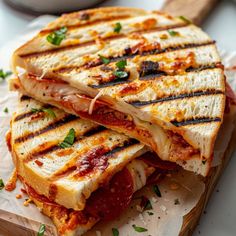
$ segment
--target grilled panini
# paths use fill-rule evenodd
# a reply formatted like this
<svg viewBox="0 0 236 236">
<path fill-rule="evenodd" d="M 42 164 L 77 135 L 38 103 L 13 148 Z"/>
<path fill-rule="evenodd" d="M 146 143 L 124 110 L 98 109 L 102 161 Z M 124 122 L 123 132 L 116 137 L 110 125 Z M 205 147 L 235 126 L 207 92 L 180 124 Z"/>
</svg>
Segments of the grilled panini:
<svg viewBox="0 0 236 236">
<path fill-rule="evenodd" d="M 17 89 L 43 102 L 55 105 L 71 113 L 91 120 L 135 138 L 148 145 L 159 155 L 161 159 L 175 162 L 187 169 L 203 175 L 207 174 L 210 168 L 213 156 L 214 143 L 223 118 L 225 103 L 225 82 L 223 68 L 214 41 L 200 29 L 192 24 L 184 18 L 175 18 L 159 12 L 148 12 L 136 9 L 122 8 L 103 8 L 64 15 L 49 25 L 30 41 L 21 47 L 14 53 L 12 61 L 13 69 L 18 76 L 12 83 L 12 89 Z"/>
<path fill-rule="evenodd" d="M 91 122 L 66 113 L 56 108 L 46 106 L 28 97 L 23 96 L 17 110 L 12 119 L 11 128 L 11 143 L 14 160 L 19 175 L 30 185 L 34 186 L 35 191 L 68 208 L 72 208 L 76 210 L 81 210 L 85 207 L 86 200 L 98 187 L 108 181 L 117 172 L 126 166 L 130 161 L 146 152 L 147 148 L 136 140 L 110 130 Z M 61 144 L 72 127 L 75 133 L 73 146 L 66 148 Z M 50 109 L 55 114 L 55 118 L 40 110 L 43 109 Z"/>
<path fill-rule="evenodd" d="M 170 163 L 156 162 L 157 158 L 152 155 L 144 145 L 133 139 L 100 126 L 91 122 L 66 113 L 54 107 L 40 103 L 26 96 L 21 96 L 17 110 L 12 117 L 10 134 L 7 138 L 16 168 L 18 177 L 24 185 L 26 191 L 30 197 L 45 215 L 49 216 L 55 224 L 60 235 L 81 235 L 88 230 L 101 219 L 110 220 L 122 213 L 130 203 L 133 193 L 144 186 L 149 176 L 160 176 L 159 168 L 169 170 L 173 170 L 177 167 Z M 73 145 L 69 146 L 62 145 L 65 136 L 72 127 L 75 131 L 75 139 Z"/>
</svg>

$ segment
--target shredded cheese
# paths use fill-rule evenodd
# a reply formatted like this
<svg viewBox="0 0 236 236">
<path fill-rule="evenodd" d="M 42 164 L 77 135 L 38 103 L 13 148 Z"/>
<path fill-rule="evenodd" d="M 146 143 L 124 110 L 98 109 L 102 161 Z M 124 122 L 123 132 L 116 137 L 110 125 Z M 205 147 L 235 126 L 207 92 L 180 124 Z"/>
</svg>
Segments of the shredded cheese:
<svg viewBox="0 0 236 236">
<path fill-rule="evenodd" d="M 44 70 L 40 77 L 38 77 L 38 80 L 42 80 L 46 73 L 46 69 L 45 72 Z"/>
<path fill-rule="evenodd" d="M 92 99 L 90 105 L 89 106 L 89 110 L 88 111 L 89 115 L 91 115 L 93 111 L 93 109 L 97 99 L 99 99 L 99 96 L 100 98 L 103 94 L 103 92 L 102 94 L 103 90 L 100 90 L 96 96 Z"/>
</svg>

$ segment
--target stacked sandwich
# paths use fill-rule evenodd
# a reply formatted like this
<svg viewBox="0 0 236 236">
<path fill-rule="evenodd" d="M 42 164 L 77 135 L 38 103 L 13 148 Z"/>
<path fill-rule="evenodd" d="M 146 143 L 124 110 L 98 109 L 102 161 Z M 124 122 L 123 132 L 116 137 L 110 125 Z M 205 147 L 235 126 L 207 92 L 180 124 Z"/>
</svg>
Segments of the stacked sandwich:
<svg viewBox="0 0 236 236">
<path fill-rule="evenodd" d="M 183 17 L 175 18 L 160 12 L 126 8 L 102 8 L 63 15 L 43 29 L 31 40 L 15 51 L 12 58 L 12 67 L 16 77 L 10 80 L 10 89 L 20 93 L 18 109 L 13 116 L 11 124 L 11 133 L 8 138 L 17 174 L 29 196 L 42 211 L 54 221 L 60 235 L 81 235 L 101 220 L 110 220 L 116 218 L 128 207 L 134 193 L 152 180 L 158 181 L 166 174 L 181 168 L 206 177 L 212 167 L 215 141 L 225 116 L 234 113 L 235 97 L 225 79 L 224 70 L 214 42 L 200 29 Z"/>
</svg>

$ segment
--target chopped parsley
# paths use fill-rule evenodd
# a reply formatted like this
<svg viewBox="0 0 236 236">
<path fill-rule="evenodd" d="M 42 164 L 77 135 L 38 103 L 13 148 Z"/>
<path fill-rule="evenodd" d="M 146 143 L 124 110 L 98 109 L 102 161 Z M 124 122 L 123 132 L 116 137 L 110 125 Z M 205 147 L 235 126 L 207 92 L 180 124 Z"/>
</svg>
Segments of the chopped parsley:
<svg viewBox="0 0 236 236">
<path fill-rule="evenodd" d="M 179 199 L 178 198 L 174 200 L 174 205 L 179 205 L 180 203 Z"/>
<path fill-rule="evenodd" d="M 112 228 L 112 230 L 113 236 L 119 236 L 119 232 L 118 229 L 114 228 Z"/>
<path fill-rule="evenodd" d="M 109 64 L 110 63 L 110 59 L 103 56 L 99 54 L 99 56 L 103 64 Z"/>
<path fill-rule="evenodd" d="M 122 61 L 118 61 L 116 64 L 116 65 L 119 70 L 121 70 L 125 69 L 125 68 L 127 65 L 127 61 L 125 60 L 120 60 Z"/>
<path fill-rule="evenodd" d="M 153 188 L 154 193 L 159 197 L 162 197 L 161 193 L 158 186 L 156 185 L 154 185 Z"/>
<path fill-rule="evenodd" d="M 9 76 L 12 74 L 12 73 L 13 72 L 9 71 L 4 72 L 3 69 L 0 69 L 0 77 L 3 81 L 4 80 Z"/>
<path fill-rule="evenodd" d="M 41 224 L 37 234 L 37 236 L 44 236 L 45 231 L 46 229 L 45 224 Z"/>
<path fill-rule="evenodd" d="M 121 23 L 119 22 L 117 22 L 114 27 L 114 32 L 119 33 L 121 31 L 122 27 Z"/>
<path fill-rule="evenodd" d="M 179 16 L 179 18 L 189 24 L 193 23 L 192 22 L 192 21 L 187 18 L 183 16 Z"/>
<path fill-rule="evenodd" d="M 64 140 L 62 140 L 64 141 L 60 143 L 59 146 L 64 149 L 64 148 L 68 148 L 72 146 L 74 144 L 75 138 L 75 130 L 72 128 L 71 128 L 68 133 Z"/>
<path fill-rule="evenodd" d="M 149 231 L 145 228 L 137 226 L 135 224 L 133 225 L 132 226 L 136 232 L 144 232 Z"/>
<path fill-rule="evenodd" d="M 48 35 L 46 39 L 47 39 L 48 42 L 52 44 L 57 46 L 61 44 L 62 40 L 64 40 L 66 37 L 67 27 L 64 27 L 60 28 L 60 29 L 53 32 Z"/>
<path fill-rule="evenodd" d="M 1 191 L 4 187 L 5 186 L 3 181 L 4 180 L 0 179 L 0 189 Z"/>
<path fill-rule="evenodd" d="M 3 113 L 8 113 L 9 111 L 7 107 L 3 110 L 5 112 Z"/>
<path fill-rule="evenodd" d="M 118 69 L 112 73 L 118 78 L 123 79 L 128 77 L 129 76 L 127 72 L 125 71 L 124 70 L 127 64 L 127 61 L 125 60 L 120 60 L 122 61 L 118 61 L 116 64 L 116 66 Z"/>
<path fill-rule="evenodd" d="M 168 30 L 168 33 L 172 36 L 179 36 L 179 32 L 172 30 Z"/>
<path fill-rule="evenodd" d="M 113 74 L 118 78 L 122 79 L 128 77 L 128 73 L 125 71 L 121 71 L 117 70 L 116 72 L 115 70 Z"/>
<path fill-rule="evenodd" d="M 56 118 L 56 116 L 54 112 L 51 108 L 44 108 L 36 109 L 38 108 L 33 108 L 30 110 L 34 113 L 41 112 L 43 112 L 47 114 L 53 118 Z"/>
</svg>

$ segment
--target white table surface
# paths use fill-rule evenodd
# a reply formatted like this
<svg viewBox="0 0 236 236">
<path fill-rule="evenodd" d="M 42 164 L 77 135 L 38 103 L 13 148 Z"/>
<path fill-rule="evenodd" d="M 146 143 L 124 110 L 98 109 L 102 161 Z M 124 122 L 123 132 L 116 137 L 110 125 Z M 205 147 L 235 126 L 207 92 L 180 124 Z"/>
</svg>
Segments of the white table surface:
<svg viewBox="0 0 236 236">
<path fill-rule="evenodd" d="M 236 236 L 236 153 L 230 163 L 224 172 L 214 192 L 207 207 L 206 212 L 202 217 L 200 222 L 193 236 L 201 235 L 202 236 Z M 236 51 L 236 4 L 229 0 L 221 1 L 205 22 L 203 25 L 203 29 L 210 34 L 212 38 L 216 40 L 220 48 L 229 51 Z M 28 23 L 36 17 L 36 16 L 31 15 L 19 12 L 7 6 L 3 0 L 0 0 L 0 44 L 1 46 L 6 42 L 12 39 L 23 31 Z M 114 5 L 118 5 L 142 7 L 142 6 L 147 9 L 155 9 L 159 7 L 164 0 L 146 0 L 144 5 L 142 0 L 109 0 L 102 4 L 103 6 Z M 5 55 L 0 55 L 2 58 Z"/>
</svg>

